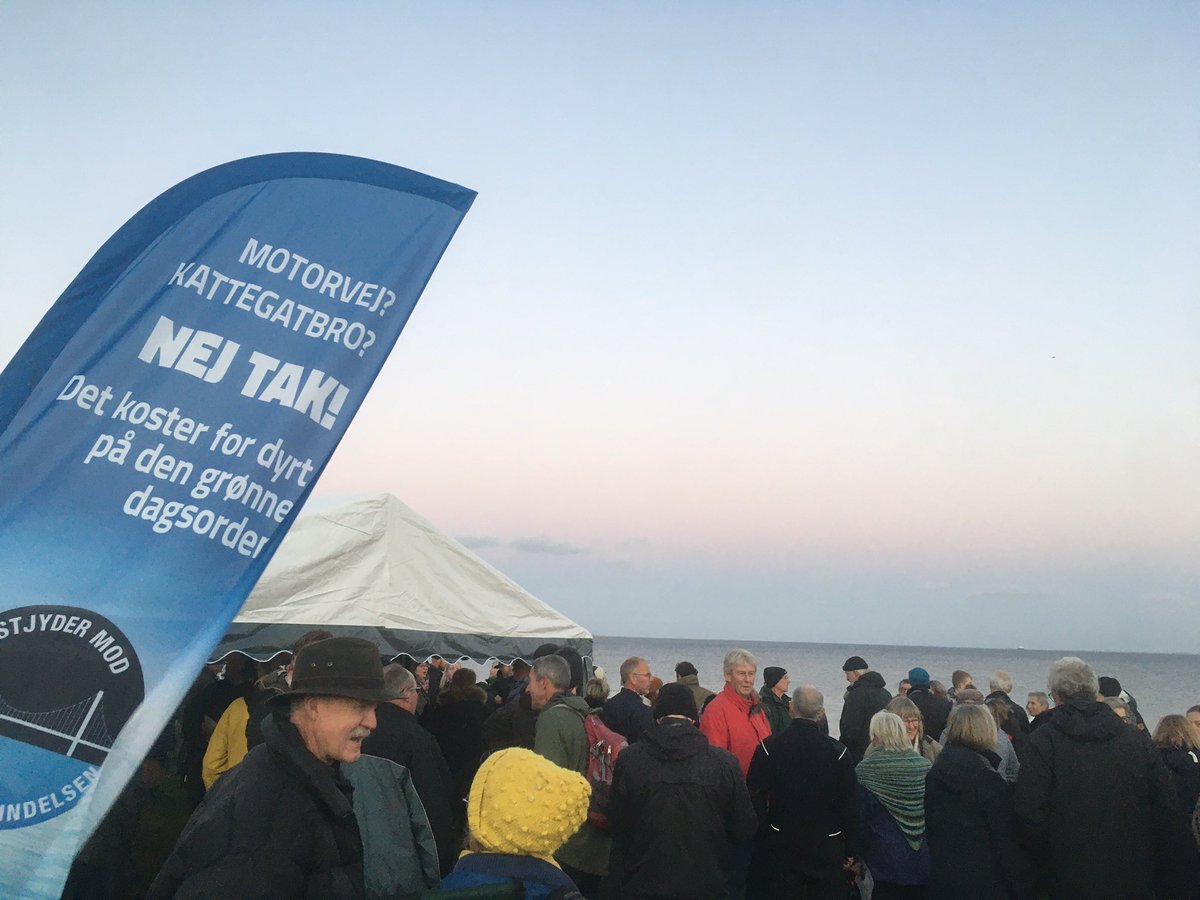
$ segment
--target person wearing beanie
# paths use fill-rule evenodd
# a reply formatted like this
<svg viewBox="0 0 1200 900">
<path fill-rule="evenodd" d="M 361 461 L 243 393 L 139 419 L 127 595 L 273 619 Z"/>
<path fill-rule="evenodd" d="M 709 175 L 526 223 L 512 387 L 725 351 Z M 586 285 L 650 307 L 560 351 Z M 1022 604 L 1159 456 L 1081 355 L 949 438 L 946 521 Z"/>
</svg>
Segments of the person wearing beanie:
<svg viewBox="0 0 1200 900">
<path fill-rule="evenodd" d="M 763 684 L 759 692 L 760 703 L 771 727 L 772 734 L 780 734 L 791 726 L 790 699 L 787 693 L 791 682 L 786 670 L 776 666 L 768 666 L 763 669 Z"/>
<path fill-rule="evenodd" d="M 493 753 L 479 766 L 467 802 L 468 848 L 441 885 L 442 890 L 459 890 L 495 885 L 517 885 L 521 896 L 532 899 L 553 897 L 565 900 L 583 900 L 576 885 L 554 860 L 555 853 L 586 821 L 591 789 L 584 777 L 561 767 L 527 749 L 513 747 Z"/>
<path fill-rule="evenodd" d="M 1097 699 L 1102 699 L 1106 697 L 1114 697 L 1125 701 L 1129 706 L 1140 730 L 1145 730 L 1145 721 L 1138 710 L 1137 701 L 1133 696 L 1123 689 L 1119 680 L 1114 677 L 1103 676 L 1098 679 L 1099 690 Z"/>
<path fill-rule="evenodd" d="M 725 895 L 726 877 L 725 866 L 732 848 L 749 840 L 758 825 L 737 759 L 729 752 L 712 746 L 696 728 L 697 706 L 690 686 L 676 682 L 662 686 L 654 710 L 655 724 L 638 743 L 622 751 L 617 761 L 607 814 L 613 843 L 609 877 L 613 895 L 628 900 L 647 898 L 714 900 Z"/>
<path fill-rule="evenodd" d="M 676 683 L 683 684 L 689 687 L 692 692 L 698 709 L 702 709 L 706 700 L 714 695 L 714 692 L 700 685 L 698 679 L 698 672 L 694 664 L 689 661 L 681 661 L 675 665 Z"/>
<path fill-rule="evenodd" d="M 930 676 L 926 668 L 914 667 L 908 671 L 908 680 L 912 684 L 907 696 L 920 710 L 926 734 L 935 739 L 941 736 L 945 729 L 952 706 L 951 702 L 932 693 Z"/>
<path fill-rule="evenodd" d="M 885 686 L 885 681 L 879 673 L 871 670 L 862 656 L 852 656 L 845 661 L 842 668 L 849 686 L 844 696 L 842 712 L 839 723 L 839 736 L 841 743 L 847 747 L 855 764 L 862 759 L 869 743 L 869 726 L 872 716 L 886 707 L 892 696 Z"/>
</svg>

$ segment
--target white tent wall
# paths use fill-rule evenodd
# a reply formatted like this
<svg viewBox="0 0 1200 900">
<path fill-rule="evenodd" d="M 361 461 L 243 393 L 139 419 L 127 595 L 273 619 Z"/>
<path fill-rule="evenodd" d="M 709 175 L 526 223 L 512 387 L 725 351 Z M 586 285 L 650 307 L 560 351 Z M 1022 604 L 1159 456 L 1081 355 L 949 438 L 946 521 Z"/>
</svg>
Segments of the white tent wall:
<svg viewBox="0 0 1200 900">
<path fill-rule="evenodd" d="M 405 654 L 421 660 L 435 654 L 448 659 L 529 659 L 537 648 L 546 643 L 572 647 L 585 657 L 592 656 L 592 634 L 530 594 L 391 495 L 384 494 L 298 518 L 212 656 L 216 660 L 236 650 L 261 661 L 288 649 L 294 640 L 313 628 L 373 640 L 385 656 Z"/>
</svg>

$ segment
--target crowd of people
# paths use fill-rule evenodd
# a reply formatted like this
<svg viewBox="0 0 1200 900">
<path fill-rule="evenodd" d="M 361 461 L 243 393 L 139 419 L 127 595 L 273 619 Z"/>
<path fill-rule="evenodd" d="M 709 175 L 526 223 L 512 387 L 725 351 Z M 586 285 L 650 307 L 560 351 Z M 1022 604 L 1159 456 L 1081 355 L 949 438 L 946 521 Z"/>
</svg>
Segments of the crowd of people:
<svg viewBox="0 0 1200 900">
<path fill-rule="evenodd" d="M 793 684 L 788 673 L 737 648 L 726 653 L 718 691 L 703 687 L 693 663 L 680 661 L 670 683 L 655 677 L 646 658 L 632 657 L 610 678 L 570 648 L 547 645 L 480 680 L 474 670 L 436 659 L 383 662 L 376 644 L 315 631 L 296 640 L 288 663 L 256 675 L 245 657 L 229 656 L 223 677 L 202 676 L 178 716 L 180 792 L 191 815 L 148 888 L 125 888 L 94 843 L 146 814 L 146 805 L 124 797 L 74 868 L 64 898 L 542 898 L 602 900 L 633 898 L 829 898 L 1030 898 L 1200 898 L 1200 706 L 1162 718 L 1151 731 L 1127 691 L 1077 657 L 1060 658 L 1049 669 L 1046 691 L 1030 691 L 1021 705 L 1007 672 L 993 672 L 985 695 L 965 670 L 952 673 L 949 690 L 914 665 L 894 696 L 863 657 L 853 656 L 842 666 L 847 686 L 834 739 L 821 691 L 810 684 Z M 153 779 L 144 771 L 126 793 L 136 798 Z M 143 766 L 163 777 L 153 754 Z"/>
</svg>

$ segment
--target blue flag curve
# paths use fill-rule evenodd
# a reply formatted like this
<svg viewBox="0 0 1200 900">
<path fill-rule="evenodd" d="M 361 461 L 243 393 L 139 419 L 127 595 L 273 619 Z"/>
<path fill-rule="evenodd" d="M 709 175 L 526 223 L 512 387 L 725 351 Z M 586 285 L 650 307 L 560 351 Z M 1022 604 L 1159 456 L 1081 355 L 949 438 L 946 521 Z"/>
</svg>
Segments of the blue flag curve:
<svg viewBox="0 0 1200 900">
<path fill-rule="evenodd" d="M 41 321 L 0 377 L 0 860 L 0 897 L 58 897 L 75 853 L 138 767 L 265 567 L 368 391 L 475 195 L 468 189 L 384 163 L 332 154 L 284 153 L 235 161 L 195 175 L 156 198 L 105 243 Z"/>
</svg>

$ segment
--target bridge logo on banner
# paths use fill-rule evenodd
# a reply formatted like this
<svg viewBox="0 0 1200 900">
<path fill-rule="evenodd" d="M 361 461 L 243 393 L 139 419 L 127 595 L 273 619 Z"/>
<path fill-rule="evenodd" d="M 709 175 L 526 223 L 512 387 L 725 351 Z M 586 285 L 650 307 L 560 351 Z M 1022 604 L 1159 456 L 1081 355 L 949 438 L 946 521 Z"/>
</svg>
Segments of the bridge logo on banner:
<svg viewBox="0 0 1200 900">
<path fill-rule="evenodd" d="M 19 797 L 0 793 L 0 828 L 26 827 L 63 813 L 76 805 L 93 784 L 117 734 L 143 699 L 144 686 L 140 662 L 125 635 L 103 616 L 85 609 L 62 606 L 31 606 L 8 611 L 0 622 L 0 735 L 53 752 L 64 758 L 59 765 L 47 768 L 39 779 L 27 784 Z M 52 659 L 59 670 L 51 678 L 30 676 Z"/>
<path fill-rule="evenodd" d="M 295 153 L 241 160 L 201 173 L 168 190 L 125 224 L 90 260 L 0 375 L 0 684 L 0 897 L 58 898 L 77 850 L 142 765 L 287 531 L 386 359 L 475 194 L 467 189 L 395 166 L 346 156 Z"/>
</svg>

